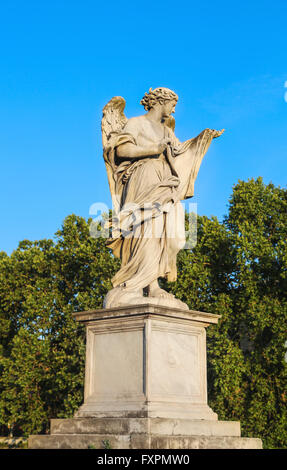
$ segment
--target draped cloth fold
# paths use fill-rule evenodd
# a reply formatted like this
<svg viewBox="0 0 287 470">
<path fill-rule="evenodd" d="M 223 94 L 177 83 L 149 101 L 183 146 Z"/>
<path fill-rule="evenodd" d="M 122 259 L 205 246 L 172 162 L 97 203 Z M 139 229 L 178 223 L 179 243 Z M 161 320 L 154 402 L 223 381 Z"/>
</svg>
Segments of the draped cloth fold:
<svg viewBox="0 0 287 470">
<path fill-rule="evenodd" d="M 152 155 L 146 158 L 127 160 L 118 159 L 116 153 L 117 147 L 127 142 L 142 146 L 150 144 L 152 140 L 152 136 L 146 132 L 146 127 L 143 121 L 144 117 L 130 119 L 121 133 L 113 136 L 107 149 L 104 149 L 104 156 L 108 172 L 110 187 L 113 199 L 114 213 L 110 222 L 112 226 L 112 238 L 108 239 L 107 244 L 113 251 L 114 255 L 121 259 L 121 268 L 112 279 L 113 287 L 123 286 L 131 290 L 144 288 L 159 277 L 164 277 L 171 281 L 175 281 L 177 276 L 176 261 L 177 253 L 185 244 L 185 228 L 184 211 L 180 200 L 192 197 L 195 180 L 202 160 L 213 138 L 211 130 L 207 129 L 197 137 L 181 144 L 170 129 L 165 127 L 166 135 L 171 139 L 171 146 L 167 153 L 156 157 Z"/>
</svg>

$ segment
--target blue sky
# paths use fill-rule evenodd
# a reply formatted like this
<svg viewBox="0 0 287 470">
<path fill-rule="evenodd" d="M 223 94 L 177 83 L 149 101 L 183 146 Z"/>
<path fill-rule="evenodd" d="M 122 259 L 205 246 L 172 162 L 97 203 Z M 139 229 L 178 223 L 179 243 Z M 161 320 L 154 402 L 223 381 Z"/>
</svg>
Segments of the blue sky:
<svg viewBox="0 0 287 470">
<path fill-rule="evenodd" d="M 287 0 L 212 1 L 125 1 L 118 2 L 76 1 L 12 1 L 0 2 L 0 155 L 1 159 L 0 210 L 1 217 L 0 250 L 11 253 L 22 239 L 51 238 L 67 215 L 73 213 L 88 218 L 91 204 L 98 202 L 111 203 L 102 152 L 100 124 L 103 107 L 112 96 L 121 95 L 127 100 L 126 115 L 130 117 L 141 114 L 143 110 L 139 102 L 149 87 L 166 86 L 176 91 L 179 97 L 176 113 L 176 135 L 182 141 L 196 135 L 206 127 L 226 129 L 225 135 L 213 142 L 203 162 L 196 182 L 194 202 L 198 203 L 198 213 L 221 218 L 226 213 L 228 200 L 234 184 L 239 180 L 262 176 L 265 182 L 286 187 L 287 161 L 287 39 L 286 34 Z"/>
</svg>

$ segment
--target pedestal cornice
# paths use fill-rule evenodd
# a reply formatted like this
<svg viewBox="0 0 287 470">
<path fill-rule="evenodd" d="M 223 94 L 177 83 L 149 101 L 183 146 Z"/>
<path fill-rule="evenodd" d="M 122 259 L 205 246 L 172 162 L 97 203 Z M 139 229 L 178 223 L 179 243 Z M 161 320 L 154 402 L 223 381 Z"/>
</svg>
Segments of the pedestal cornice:
<svg viewBox="0 0 287 470">
<path fill-rule="evenodd" d="M 210 324 L 217 324 L 222 315 L 220 315 L 192 310 L 187 310 L 148 304 L 143 304 L 139 305 L 135 305 L 111 308 L 107 309 L 98 309 L 72 313 L 72 315 L 77 321 L 87 323 L 94 322 L 99 320 L 128 317 L 144 316 L 145 317 L 162 317 L 187 320 L 194 322 L 198 322 L 206 326 Z"/>
</svg>

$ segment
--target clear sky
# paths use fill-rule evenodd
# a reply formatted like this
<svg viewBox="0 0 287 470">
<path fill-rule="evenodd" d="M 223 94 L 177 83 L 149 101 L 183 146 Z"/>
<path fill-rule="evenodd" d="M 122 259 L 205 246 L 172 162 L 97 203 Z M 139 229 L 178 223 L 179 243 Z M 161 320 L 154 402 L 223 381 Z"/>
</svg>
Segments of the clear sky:
<svg viewBox="0 0 287 470">
<path fill-rule="evenodd" d="M 170 0 L 120 1 L 73 0 L 25 1 L 10 0 L 0 2 L 0 155 L 1 159 L 0 212 L 1 216 L 0 249 L 11 253 L 22 239 L 34 240 L 52 237 L 67 215 L 73 213 L 88 218 L 91 204 L 98 202 L 111 205 L 105 166 L 103 162 L 100 125 L 103 107 L 112 96 L 121 95 L 127 100 L 126 115 L 130 117 L 144 113 L 139 101 L 150 87 L 165 86 L 174 90 L 180 96 L 176 111 L 176 135 L 181 140 L 193 137 L 207 127 L 227 130 L 222 137 L 214 141 L 203 162 L 196 182 L 194 202 L 198 203 L 198 214 L 223 218 L 234 183 L 261 175 L 265 182 L 286 187 L 287 161 L 287 0 L 196 1 Z"/>
</svg>

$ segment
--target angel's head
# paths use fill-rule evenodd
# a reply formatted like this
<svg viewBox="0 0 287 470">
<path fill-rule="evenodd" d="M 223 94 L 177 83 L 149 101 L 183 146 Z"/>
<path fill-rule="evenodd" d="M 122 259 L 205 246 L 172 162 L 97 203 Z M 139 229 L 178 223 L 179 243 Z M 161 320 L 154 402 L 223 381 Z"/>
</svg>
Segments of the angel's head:
<svg viewBox="0 0 287 470">
<path fill-rule="evenodd" d="M 145 111 L 149 111 L 156 106 L 159 105 L 166 107 L 166 114 L 169 115 L 173 112 L 178 99 L 177 94 L 171 90 L 167 88 L 162 87 L 158 87 L 153 90 L 150 88 L 148 93 L 146 93 L 140 102 L 144 107 Z"/>
</svg>

